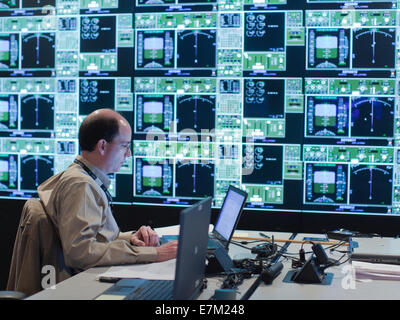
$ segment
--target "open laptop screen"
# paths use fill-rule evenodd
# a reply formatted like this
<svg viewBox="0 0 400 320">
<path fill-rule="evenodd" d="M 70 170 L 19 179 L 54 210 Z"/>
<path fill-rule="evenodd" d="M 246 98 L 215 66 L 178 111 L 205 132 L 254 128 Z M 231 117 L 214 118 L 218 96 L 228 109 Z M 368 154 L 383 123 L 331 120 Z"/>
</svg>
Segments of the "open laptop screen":
<svg viewBox="0 0 400 320">
<path fill-rule="evenodd" d="M 234 232 L 244 205 L 247 197 L 247 193 L 237 188 L 230 186 L 227 193 L 223 204 L 221 208 L 220 214 L 215 226 L 213 232 L 217 237 L 225 242 L 229 242 Z"/>
</svg>

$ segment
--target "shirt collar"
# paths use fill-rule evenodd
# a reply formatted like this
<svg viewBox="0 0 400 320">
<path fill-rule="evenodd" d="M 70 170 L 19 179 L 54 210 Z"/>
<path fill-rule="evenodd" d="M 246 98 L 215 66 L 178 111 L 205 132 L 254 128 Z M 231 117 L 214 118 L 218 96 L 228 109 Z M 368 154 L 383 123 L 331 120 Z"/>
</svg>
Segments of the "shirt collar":
<svg viewBox="0 0 400 320">
<path fill-rule="evenodd" d="M 106 174 L 101 170 L 93 164 L 84 158 L 80 155 L 79 155 L 75 158 L 77 159 L 86 165 L 100 180 L 106 187 L 107 188 L 109 187 L 111 182 L 110 179 L 107 174 Z"/>
</svg>

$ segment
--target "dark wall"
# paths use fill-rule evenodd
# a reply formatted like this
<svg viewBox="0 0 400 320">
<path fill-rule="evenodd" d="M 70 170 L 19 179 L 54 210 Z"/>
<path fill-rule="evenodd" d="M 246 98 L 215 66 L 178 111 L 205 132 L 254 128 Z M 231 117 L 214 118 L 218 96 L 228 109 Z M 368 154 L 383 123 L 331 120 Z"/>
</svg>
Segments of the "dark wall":
<svg viewBox="0 0 400 320">
<path fill-rule="evenodd" d="M 21 200 L 0 200 L 0 251 L 1 255 L 0 270 L 0 290 L 4 290 L 6 288 L 13 247 L 18 225 L 19 220 L 23 205 L 25 201 Z"/>
<path fill-rule="evenodd" d="M 301 215 L 301 225 L 299 229 L 307 233 L 322 233 L 341 228 L 366 234 L 376 234 L 381 236 L 396 237 L 400 236 L 400 217 L 392 216 L 389 214 L 385 216 L 371 215 L 359 214 L 361 215 L 349 214 L 303 213 Z"/>
<path fill-rule="evenodd" d="M 135 230 L 142 225 L 148 225 L 154 228 L 177 224 L 179 224 L 179 216 L 180 208 L 172 207 L 166 207 L 154 206 L 150 207 L 140 206 L 114 205 L 113 210 L 115 218 L 119 225 L 122 231 Z"/>
</svg>

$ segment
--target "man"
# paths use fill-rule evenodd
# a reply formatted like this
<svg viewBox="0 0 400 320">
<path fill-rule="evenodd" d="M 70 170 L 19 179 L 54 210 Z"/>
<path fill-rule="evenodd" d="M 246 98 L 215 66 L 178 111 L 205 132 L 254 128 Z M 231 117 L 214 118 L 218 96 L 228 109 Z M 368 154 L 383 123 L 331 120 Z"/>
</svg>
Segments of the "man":
<svg viewBox="0 0 400 320">
<path fill-rule="evenodd" d="M 136 232 L 120 232 L 111 210 L 110 203 L 111 197 L 107 189 L 110 183 L 108 174 L 119 171 L 126 158 L 131 156 L 130 145 L 132 132 L 129 124 L 123 116 L 110 109 L 99 109 L 88 115 L 82 123 L 79 132 L 79 142 L 81 149 L 81 153 L 67 169 L 43 182 L 38 188 L 38 193 L 46 211 L 55 225 L 61 241 L 66 265 L 76 271 L 81 271 L 94 266 L 163 261 L 175 258 L 177 251 L 177 241 L 157 247 L 159 236 L 149 227 L 143 226 Z"/>
</svg>

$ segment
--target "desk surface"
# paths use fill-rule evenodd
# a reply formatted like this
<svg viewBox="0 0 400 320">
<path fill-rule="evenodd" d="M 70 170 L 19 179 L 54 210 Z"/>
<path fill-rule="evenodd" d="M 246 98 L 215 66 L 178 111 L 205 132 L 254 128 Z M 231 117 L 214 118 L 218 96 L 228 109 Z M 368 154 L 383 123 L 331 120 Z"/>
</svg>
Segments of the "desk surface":
<svg viewBox="0 0 400 320">
<path fill-rule="evenodd" d="M 347 262 L 339 266 L 329 268 L 325 271 L 334 275 L 331 285 L 313 284 L 301 284 L 282 281 L 291 269 L 291 259 L 281 257 L 279 261 L 283 262 L 284 268 L 277 278 L 269 285 L 262 282 L 249 298 L 259 300 L 310 300 L 317 299 L 364 300 L 368 299 L 385 300 L 400 299 L 399 281 L 375 280 L 368 282 L 355 281 L 349 263 Z M 68 279 L 56 285 L 54 289 L 43 290 L 27 299 L 34 300 L 92 300 L 114 284 L 97 281 L 97 276 L 106 271 L 109 267 L 95 267 Z M 214 293 L 215 289 L 220 288 L 224 277 L 209 277 L 208 286 L 199 297 L 200 300 L 208 300 Z M 229 254 L 233 257 L 252 257 L 250 251 L 236 245 L 231 244 Z M 257 274 L 250 279 L 246 279 L 239 287 L 237 291 L 237 300 L 242 297 L 256 280 Z M 287 253 L 297 257 L 302 243 L 291 242 L 287 249 Z M 296 234 L 295 240 L 324 238 L 324 235 L 308 234 Z M 292 234 L 288 233 L 265 233 L 277 239 L 289 239 Z M 256 237 L 260 237 L 258 232 L 252 231 L 243 231 L 238 234 Z M 329 257 L 338 259 L 344 254 L 336 251 L 332 253 L 327 252 Z M 165 228 L 157 231 L 161 234 L 167 234 L 172 231 L 176 229 Z M 306 252 L 311 251 L 311 244 L 302 244 Z M 362 246 L 363 239 L 361 238 L 356 241 Z M 341 246 L 342 250 L 347 250 L 347 246 Z M 256 244 L 246 244 L 251 247 Z"/>
</svg>

